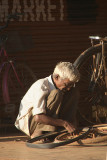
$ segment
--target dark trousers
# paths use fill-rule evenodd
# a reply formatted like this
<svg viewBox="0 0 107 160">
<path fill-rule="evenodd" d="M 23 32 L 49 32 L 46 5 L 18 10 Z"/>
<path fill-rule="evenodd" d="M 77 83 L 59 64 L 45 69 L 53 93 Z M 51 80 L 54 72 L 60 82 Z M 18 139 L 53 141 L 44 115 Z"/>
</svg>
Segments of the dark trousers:
<svg viewBox="0 0 107 160">
<path fill-rule="evenodd" d="M 75 125 L 76 123 L 76 118 L 77 108 L 79 97 L 79 93 L 77 89 L 75 88 L 73 88 L 69 91 L 65 92 L 65 93 L 61 91 L 58 89 L 52 90 L 48 97 L 47 97 L 46 114 L 47 115 L 51 117 L 65 120 L 70 122 Z M 49 125 L 42 124 L 40 123 L 36 123 L 34 119 L 35 118 L 31 116 L 29 122 L 30 135 L 31 133 L 32 135 L 35 130 L 38 131 L 54 131 L 58 128 L 57 127 Z"/>
</svg>

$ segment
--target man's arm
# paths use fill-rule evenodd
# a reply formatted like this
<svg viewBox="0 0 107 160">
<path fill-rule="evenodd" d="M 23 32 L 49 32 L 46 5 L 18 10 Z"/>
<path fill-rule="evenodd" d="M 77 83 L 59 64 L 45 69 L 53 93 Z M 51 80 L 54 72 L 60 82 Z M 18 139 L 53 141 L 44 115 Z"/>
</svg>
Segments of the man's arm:
<svg viewBox="0 0 107 160">
<path fill-rule="evenodd" d="M 68 130 L 69 133 L 73 132 L 75 130 L 74 126 L 70 123 L 64 120 L 60 119 L 55 119 L 51 117 L 44 114 L 39 114 L 35 115 L 35 120 L 36 122 L 45 124 L 55 126 L 61 126 L 65 128 L 67 130 Z"/>
</svg>

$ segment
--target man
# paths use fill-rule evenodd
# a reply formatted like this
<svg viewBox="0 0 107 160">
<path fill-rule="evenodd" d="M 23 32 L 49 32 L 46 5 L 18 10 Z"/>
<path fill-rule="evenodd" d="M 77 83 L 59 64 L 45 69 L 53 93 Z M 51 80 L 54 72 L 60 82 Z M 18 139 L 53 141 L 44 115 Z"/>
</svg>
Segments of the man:
<svg viewBox="0 0 107 160">
<path fill-rule="evenodd" d="M 76 122 L 76 116 L 77 106 L 79 95 L 77 90 L 75 86 L 75 83 L 79 81 L 80 77 L 79 71 L 74 67 L 72 63 L 68 62 L 59 62 L 56 66 L 54 70 L 53 74 L 46 78 L 37 80 L 30 88 L 25 95 L 21 101 L 19 112 L 18 116 L 15 123 L 15 126 L 20 130 L 32 138 L 33 138 L 38 135 L 43 131 L 54 131 L 61 128 L 64 128 L 70 132 L 74 131 Z"/>
</svg>

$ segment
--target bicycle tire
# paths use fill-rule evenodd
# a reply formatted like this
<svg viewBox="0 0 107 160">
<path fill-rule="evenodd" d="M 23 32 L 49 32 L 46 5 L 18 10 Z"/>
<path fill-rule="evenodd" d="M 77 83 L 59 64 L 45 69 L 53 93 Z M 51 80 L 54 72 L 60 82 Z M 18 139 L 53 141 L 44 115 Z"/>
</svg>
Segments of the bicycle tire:
<svg viewBox="0 0 107 160">
<path fill-rule="evenodd" d="M 85 125 L 85 126 L 94 124 L 105 123 L 106 119 L 107 116 L 107 112 L 105 113 L 105 110 L 107 108 L 107 104 L 104 104 L 104 91 L 106 86 L 105 85 L 104 74 L 102 74 L 102 79 L 99 78 L 96 85 L 92 88 L 94 88 L 93 92 L 91 91 L 90 93 L 89 88 L 90 81 L 92 77 L 92 59 L 93 55 L 97 55 L 101 53 L 102 49 L 102 45 L 100 44 L 98 44 L 94 46 L 89 48 L 82 53 L 81 53 L 79 57 L 75 60 L 74 65 L 78 68 L 81 75 L 81 77 L 80 81 L 77 86 L 78 86 L 79 89 L 81 94 L 80 99 L 78 112 L 79 114 L 79 121 L 80 125 Z M 103 109 L 104 111 L 102 111 L 98 116 L 96 120 L 95 113 L 98 114 L 99 109 L 100 110 Z M 105 50 L 107 50 L 107 42 L 105 45 Z M 94 112 L 92 111 L 94 107 L 95 108 L 96 108 Z M 100 115 L 102 114 L 106 114 L 104 117 L 104 115 Z"/>
<path fill-rule="evenodd" d="M 107 142 L 107 136 L 105 135 L 106 136 L 101 136 L 94 138 L 89 138 L 81 140 L 81 145 L 87 145 L 92 144 L 90 145 L 95 144 L 97 143 L 97 145 L 99 145 L 100 147 L 101 143 L 105 142 L 103 143 Z M 107 145 L 106 144 L 106 146 L 107 146 Z"/>
<path fill-rule="evenodd" d="M 90 127 L 92 127 L 92 129 L 88 136 L 86 137 L 85 137 L 79 141 L 77 142 L 81 145 L 85 145 L 88 144 L 99 143 L 107 141 L 107 124 L 102 124 L 98 125 L 94 125 Z M 67 132 L 65 133 L 63 133 L 57 136 L 56 139 L 59 141 L 63 141 L 67 139 L 69 139 L 73 136 L 71 135 Z M 84 132 L 84 131 L 85 130 L 81 131 Z M 81 133 L 80 131 L 79 134 Z"/>
<path fill-rule="evenodd" d="M 92 144 L 90 145 L 97 143 L 97 145 L 102 145 L 99 143 L 105 142 L 103 143 L 107 142 L 107 124 L 98 124 L 100 125 L 95 125 L 91 126 L 92 128 L 92 133 L 96 134 L 95 135 L 93 138 L 92 134 L 90 138 L 89 135 L 87 138 L 83 139 L 80 141 L 80 145 L 85 145 Z"/>
<path fill-rule="evenodd" d="M 13 109 L 13 113 L 11 113 L 11 116 L 13 116 L 17 115 L 19 108 L 20 102 L 22 98 L 27 91 L 28 89 L 37 79 L 35 75 L 31 69 L 26 65 L 24 64 L 13 64 L 13 62 L 11 63 L 14 65 L 15 71 L 14 70 L 11 64 L 9 63 L 7 64 L 3 78 L 2 85 L 3 96 L 4 104 L 6 105 L 5 110 L 8 114 L 9 117 L 9 112 L 12 112 Z M 16 78 L 15 72 L 16 72 L 21 83 L 22 83 L 23 87 L 21 85 L 18 81 L 17 76 Z"/>
<path fill-rule="evenodd" d="M 34 142 L 32 139 L 26 142 L 26 146 L 32 148 L 36 148 L 47 149 L 45 148 L 49 149 L 54 148 L 60 146 L 66 145 L 74 142 L 84 138 L 85 137 L 90 133 L 91 129 L 91 127 L 87 128 L 89 127 L 87 127 L 84 133 L 74 138 L 67 140 L 59 142 L 48 143 L 36 144 L 32 144 L 32 142 Z M 47 137 L 47 133 L 45 136 L 46 137 Z M 38 137 L 35 138 L 38 139 Z M 42 136 L 44 137 L 44 135 Z"/>
</svg>

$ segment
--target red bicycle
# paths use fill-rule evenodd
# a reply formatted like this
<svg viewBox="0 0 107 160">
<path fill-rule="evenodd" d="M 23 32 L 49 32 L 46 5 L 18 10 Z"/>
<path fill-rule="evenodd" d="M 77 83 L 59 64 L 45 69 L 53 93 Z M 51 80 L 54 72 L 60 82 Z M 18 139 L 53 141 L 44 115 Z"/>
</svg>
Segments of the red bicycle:
<svg viewBox="0 0 107 160">
<path fill-rule="evenodd" d="M 0 119 L 2 123 L 3 119 L 14 122 L 15 119 L 19 108 L 19 104 L 21 99 L 25 93 L 34 81 L 38 80 L 33 72 L 27 65 L 23 64 L 18 64 L 14 61 L 11 59 L 9 59 L 7 52 L 4 46 L 5 46 L 5 42 L 7 41 L 8 37 L 7 35 L 1 34 L 0 37 L 0 79 L 1 83 L 0 88 L 1 92 L 0 109 Z M 11 19 L 18 19 L 20 15 L 21 14 L 16 13 L 15 14 L 9 15 L 5 24 L 5 25 L 0 27 L 0 32 L 6 28 L 7 28 L 9 23 Z"/>
</svg>

